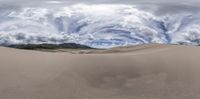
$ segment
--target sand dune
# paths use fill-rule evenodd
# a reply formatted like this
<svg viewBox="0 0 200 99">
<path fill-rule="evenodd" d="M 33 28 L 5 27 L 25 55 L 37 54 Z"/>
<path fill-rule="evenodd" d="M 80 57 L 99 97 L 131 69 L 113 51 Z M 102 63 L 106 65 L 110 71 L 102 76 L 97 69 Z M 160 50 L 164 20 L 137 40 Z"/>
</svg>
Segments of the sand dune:
<svg viewBox="0 0 200 99">
<path fill-rule="evenodd" d="M 65 52 L 61 52 L 53 53 L 49 52 L 31 51 L 14 49 L 1 47 L 0 50 L 0 99 L 200 99 L 200 47 L 194 46 L 163 45 L 155 44 L 151 44 L 149 45 L 144 45 L 109 49 L 111 50 L 98 50 L 86 51 L 80 52 L 86 54 L 73 54 Z"/>
</svg>

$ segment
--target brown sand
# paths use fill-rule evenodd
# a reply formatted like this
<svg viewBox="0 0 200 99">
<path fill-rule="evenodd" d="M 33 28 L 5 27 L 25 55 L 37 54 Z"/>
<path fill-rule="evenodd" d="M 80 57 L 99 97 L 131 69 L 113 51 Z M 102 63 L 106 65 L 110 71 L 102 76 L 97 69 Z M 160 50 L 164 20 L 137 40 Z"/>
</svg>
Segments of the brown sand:
<svg viewBox="0 0 200 99">
<path fill-rule="evenodd" d="M 200 99 L 200 47 L 190 46 L 166 45 L 150 44 L 152 45 L 145 45 L 120 48 L 115 48 L 110 50 L 98 51 L 92 51 L 91 54 L 73 54 L 64 52 L 60 53 L 55 53 L 35 51 L 30 51 L 6 48 L 0 48 L 0 99 Z"/>
</svg>

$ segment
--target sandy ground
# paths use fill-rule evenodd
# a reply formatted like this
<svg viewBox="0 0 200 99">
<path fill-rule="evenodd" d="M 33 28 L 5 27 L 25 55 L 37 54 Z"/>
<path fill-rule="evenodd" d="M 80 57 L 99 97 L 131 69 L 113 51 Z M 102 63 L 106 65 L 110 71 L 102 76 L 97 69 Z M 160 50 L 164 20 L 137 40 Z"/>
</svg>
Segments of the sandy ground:
<svg viewBox="0 0 200 99">
<path fill-rule="evenodd" d="M 0 99 L 200 99 L 200 47 L 190 46 L 166 45 L 150 44 L 152 45 L 146 45 L 118 48 L 114 48 L 110 50 L 97 51 L 93 51 L 88 54 L 74 54 L 63 52 L 52 53 L 50 52 L 30 51 L 0 47 Z"/>
</svg>

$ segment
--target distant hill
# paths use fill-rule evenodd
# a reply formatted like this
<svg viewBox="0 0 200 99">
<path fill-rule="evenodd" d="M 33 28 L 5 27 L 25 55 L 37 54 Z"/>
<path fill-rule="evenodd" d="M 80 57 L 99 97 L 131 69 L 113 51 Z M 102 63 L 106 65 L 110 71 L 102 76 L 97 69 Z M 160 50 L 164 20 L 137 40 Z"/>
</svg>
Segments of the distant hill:
<svg viewBox="0 0 200 99">
<path fill-rule="evenodd" d="M 88 46 L 74 43 L 64 43 L 62 44 L 22 44 L 8 45 L 7 47 L 15 48 L 22 49 L 32 50 L 43 49 L 53 49 L 51 50 L 58 49 L 94 49 Z"/>
</svg>

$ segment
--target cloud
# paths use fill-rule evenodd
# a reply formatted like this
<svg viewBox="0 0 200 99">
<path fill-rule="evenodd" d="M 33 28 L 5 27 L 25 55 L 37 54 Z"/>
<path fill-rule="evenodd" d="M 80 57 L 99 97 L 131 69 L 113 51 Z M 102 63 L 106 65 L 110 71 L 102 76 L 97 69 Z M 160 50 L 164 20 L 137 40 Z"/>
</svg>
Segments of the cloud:
<svg viewBox="0 0 200 99">
<path fill-rule="evenodd" d="M 46 3 L 53 4 L 61 4 L 63 2 L 59 1 L 46 1 Z"/>
<path fill-rule="evenodd" d="M 158 15 L 168 14 L 169 13 L 171 14 L 179 12 L 186 12 L 184 11 L 191 12 L 195 12 L 199 11 L 200 5 L 200 1 L 198 0 L 0 0 L 0 10 L 3 9 L 14 9 L 22 7 L 58 7 L 70 5 L 82 3 L 80 4 L 123 4 L 134 5 L 143 10 L 147 10 L 153 12 L 154 12 Z"/>
<path fill-rule="evenodd" d="M 20 5 L 35 5 L 33 6 L 41 5 L 45 5 L 47 3 L 56 3 L 71 4 L 78 3 L 95 4 L 101 3 L 108 4 L 106 3 L 110 4 L 115 3 L 132 4 L 164 4 L 168 3 L 175 4 L 184 4 L 199 5 L 200 1 L 198 0 L 0 0 L 0 4 L 15 5 L 15 4 Z"/>
<path fill-rule="evenodd" d="M 199 12 L 200 6 L 193 5 L 183 4 L 165 4 L 167 5 L 157 6 L 155 13 L 157 15 L 173 14 L 182 13 L 187 13 L 185 12 L 190 13 L 195 13 Z"/>
</svg>

